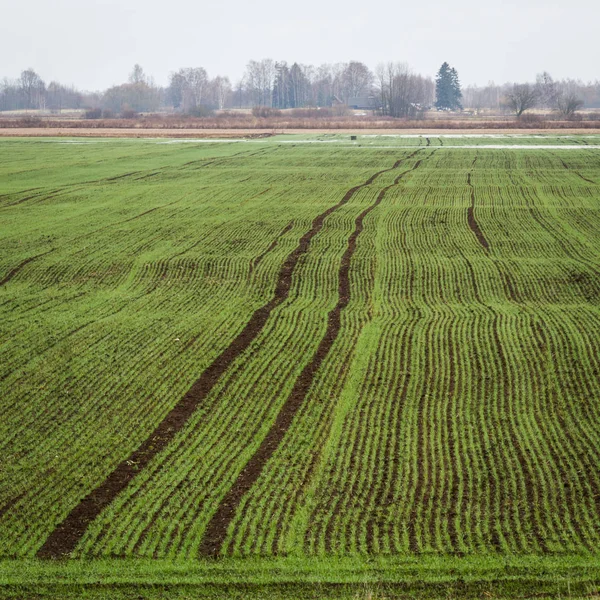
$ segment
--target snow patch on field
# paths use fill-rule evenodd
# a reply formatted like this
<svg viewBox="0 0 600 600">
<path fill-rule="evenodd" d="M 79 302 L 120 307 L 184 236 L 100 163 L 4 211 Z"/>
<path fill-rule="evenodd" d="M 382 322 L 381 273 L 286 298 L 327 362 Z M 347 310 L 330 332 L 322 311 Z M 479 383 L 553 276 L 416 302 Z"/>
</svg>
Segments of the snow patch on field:
<svg viewBox="0 0 600 600">
<path fill-rule="evenodd" d="M 545 149 L 560 150 L 579 150 L 600 149 L 600 145 L 595 145 L 539 144 L 536 145 L 532 144 L 523 145 L 511 144 L 466 144 L 462 145 L 426 146 L 410 146 L 390 145 L 386 146 L 380 145 L 368 145 L 360 146 L 360 149 L 410 149 L 414 150 L 418 148 L 432 150 L 461 149 L 492 149 L 501 150 L 505 149 L 524 150 L 541 150 Z"/>
<path fill-rule="evenodd" d="M 188 139 L 181 139 L 163 140 L 160 138 L 149 138 L 148 141 L 153 141 L 158 144 L 175 144 L 198 143 L 223 143 L 258 142 L 258 140 L 236 139 L 210 139 L 206 138 Z M 162 141 L 155 141 L 160 139 Z"/>
<path fill-rule="evenodd" d="M 362 138 L 377 138 L 381 137 L 394 138 L 429 138 L 433 139 L 440 138 L 449 139 L 454 138 L 458 139 L 469 138 L 496 138 L 501 139 L 505 138 L 518 139 L 547 139 L 548 137 L 557 138 L 598 138 L 598 135 L 566 135 L 558 134 L 550 136 L 546 134 L 507 134 L 503 133 L 493 134 L 439 134 L 424 134 L 358 134 Z"/>
</svg>

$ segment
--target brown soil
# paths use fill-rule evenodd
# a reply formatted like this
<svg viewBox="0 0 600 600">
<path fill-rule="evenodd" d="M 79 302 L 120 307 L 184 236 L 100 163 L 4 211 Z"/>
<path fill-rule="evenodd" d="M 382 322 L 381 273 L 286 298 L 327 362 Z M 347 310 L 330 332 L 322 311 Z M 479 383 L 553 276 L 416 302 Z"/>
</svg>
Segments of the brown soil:
<svg viewBox="0 0 600 600">
<path fill-rule="evenodd" d="M 26 266 L 29 263 L 53 251 L 54 250 L 50 250 L 41 254 L 27 258 L 18 265 L 11 270 L 0 282 L 0 286 L 2 286 L 9 282 L 12 278 L 20 272 L 22 268 Z"/>
<path fill-rule="evenodd" d="M 311 386 L 315 376 L 334 343 L 341 327 L 341 313 L 350 301 L 350 288 L 349 271 L 351 259 L 356 247 L 357 239 L 363 229 L 364 218 L 380 203 L 386 191 L 391 185 L 380 192 L 375 202 L 363 211 L 355 220 L 355 228 L 350 237 L 339 267 L 338 302 L 328 315 L 327 328 L 314 356 L 304 368 L 266 436 L 255 453 L 238 476 L 234 484 L 224 497 L 208 525 L 200 549 L 200 554 L 206 556 L 217 556 L 226 537 L 228 528 L 242 499 L 259 477 L 266 464 L 283 439 Z M 396 162 L 392 168 L 376 173 L 364 183 L 349 190 L 337 206 L 349 201 L 356 192 L 372 183 L 380 174 L 397 168 L 405 159 Z"/>
<path fill-rule="evenodd" d="M 471 173 L 469 173 L 467 182 L 471 192 L 471 205 L 468 209 L 468 222 L 469 226 L 475 235 L 479 242 L 485 250 L 489 250 L 489 244 L 482 232 L 474 216 L 475 196 L 474 188 L 471 182 Z"/>
<path fill-rule="evenodd" d="M 304 480 L 303 487 L 310 479 L 321 455 L 322 446 L 319 446 L 313 453 L 309 464 L 304 476 Z M 375 204 L 368 210 L 370 211 L 382 201 L 388 190 L 397 185 L 402 178 L 408 173 L 412 171 L 420 165 L 421 161 L 418 161 L 417 164 L 407 171 L 402 173 L 395 179 L 393 184 L 382 189 L 379 194 Z M 346 367 L 350 366 L 351 358 L 354 354 L 357 340 L 356 336 L 352 341 L 351 349 L 348 353 Z M 284 526 L 283 518 L 285 513 L 281 512 L 276 527 L 278 533 L 284 530 Z M 331 428 L 333 416 L 330 414 L 326 419 L 325 431 Z M 298 489 L 290 503 L 295 504 L 301 493 L 301 489 Z M 277 538 L 273 538 L 272 552 L 276 554 L 278 550 L 277 543 Z M 311 532 L 310 529 L 305 532 L 305 544 L 309 545 L 309 536 Z M 402 160 L 402 163 L 415 156 L 420 151 L 418 150 Z M 347 367 L 340 373 L 340 377 L 343 381 L 347 371 Z M 331 539 L 328 535 L 326 538 L 326 544 L 330 545 Z M 372 317 L 371 309 L 369 309 L 368 316 L 369 322 Z M 374 279 L 370 279 L 371 282 L 374 286 Z M 334 517 L 330 522 L 336 521 Z M 428 158 L 433 155 L 435 150 Z M 344 496 L 348 495 L 344 492 Z"/>
<path fill-rule="evenodd" d="M 213 138 L 224 139 L 269 137 L 275 134 L 356 134 L 360 135 L 369 134 L 420 134 L 424 136 L 433 136 L 447 134 L 496 134 L 500 133 L 511 134 L 545 134 L 549 135 L 600 134 L 600 128 L 590 129 L 579 129 L 575 128 L 563 129 L 532 129 L 520 128 L 500 129 L 496 128 L 474 129 L 462 128 L 449 130 L 437 127 L 401 129 L 397 128 L 383 129 L 354 129 L 350 128 L 338 129 L 319 128 L 301 129 L 290 128 L 282 129 L 152 129 L 126 128 L 45 128 L 41 127 L 0 128 L 0 137 L 53 137 L 116 138 Z"/>
<path fill-rule="evenodd" d="M 589 179 L 584 176 L 580 173 L 576 171 L 575 171 L 566 164 L 564 160 L 560 159 L 561 162 L 564 168 L 570 172 L 573 173 L 588 183 L 595 184 L 596 182 Z"/>
<path fill-rule="evenodd" d="M 221 352 L 180 401 L 176 404 L 144 442 L 129 456 L 119 464 L 102 483 L 79 502 L 62 522 L 53 531 L 37 553 L 37 558 L 61 558 L 73 551 L 89 525 L 119 494 L 150 461 L 169 444 L 186 423 L 226 370 L 249 346 L 263 328 L 272 311 L 288 297 L 291 288 L 293 272 L 300 259 L 308 251 L 312 238 L 321 230 L 325 218 L 350 200 L 357 191 L 373 182 L 379 175 L 397 167 L 397 163 L 392 167 L 375 173 L 364 183 L 349 190 L 341 201 L 316 217 L 313 221 L 311 229 L 302 236 L 297 247 L 288 255 L 281 268 L 273 297 L 269 302 L 255 311 L 246 325 L 231 343 Z"/>
</svg>

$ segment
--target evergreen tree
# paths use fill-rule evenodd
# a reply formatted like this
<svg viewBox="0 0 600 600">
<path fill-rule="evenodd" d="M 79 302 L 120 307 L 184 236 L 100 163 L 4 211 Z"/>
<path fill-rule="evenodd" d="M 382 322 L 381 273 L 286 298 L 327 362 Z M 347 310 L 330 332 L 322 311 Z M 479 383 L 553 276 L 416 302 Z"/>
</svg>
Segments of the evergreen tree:
<svg viewBox="0 0 600 600">
<path fill-rule="evenodd" d="M 457 71 L 445 61 L 440 68 L 436 77 L 436 107 L 440 110 L 453 110 L 462 109 L 461 98 L 462 100 L 462 93 L 460 87 L 460 83 Z"/>
<path fill-rule="evenodd" d="M 450 74 L 451 72 L 451 87 L 453 103 L 453 108 L 455 109 L 462 110 L 462 93 L 458 74 L 455 68 L 452 68 Z"/>
</svg>

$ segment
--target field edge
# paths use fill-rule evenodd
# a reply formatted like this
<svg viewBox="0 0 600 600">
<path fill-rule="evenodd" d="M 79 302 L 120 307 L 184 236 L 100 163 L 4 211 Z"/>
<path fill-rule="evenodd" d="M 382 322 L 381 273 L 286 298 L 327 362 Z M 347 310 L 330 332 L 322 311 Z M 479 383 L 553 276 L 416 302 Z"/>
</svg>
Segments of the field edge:
<svg viewBox="0 0 600 600">
<path fill-rule="evenodd" d="M 182 560 L 130 558 L 42 560 L 38 559 L 0 559 L 0 586 L 37 583 L 62 583 L 66 580 L 82 585 L 101 582 L 109 584 L 131 583 L 190 584 L 221 583 L 282 583 L 307 582 L 350 583 L 370 581 L 376 582 L 445 581 L 472 581 L 525 578 L 554 579 L 563 577 L 600 582 L 600 553 L 577 554 L 527 555 L 471 555 L 462 557 L 443 555 L 423 555 L 355 557 L 278 557 L 274 558 L 258 557 Z"/>
<path fill-rule="evenodd" d="M 600 593 L 600 554 L 568 554 L 543 556 L 497 555 L 467 556 L 463 557 L 431 555 L 325 558 L 231 558 L 188 561 L 158 559 L 89 559 L 73 560 L 7 559 L 0 561 L 0 598 L 220 598 L 362 598 L 366 599 L 476 597 L 516 598 L 597 597 Z"/>
</svg>

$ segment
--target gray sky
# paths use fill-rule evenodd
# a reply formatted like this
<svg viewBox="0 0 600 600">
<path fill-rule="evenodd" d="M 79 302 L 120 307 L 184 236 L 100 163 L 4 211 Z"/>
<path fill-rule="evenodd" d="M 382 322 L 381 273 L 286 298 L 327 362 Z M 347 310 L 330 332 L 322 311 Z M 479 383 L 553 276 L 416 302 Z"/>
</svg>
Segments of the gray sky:
<svg viewBox="0 0 600 600">
<path fill-rule="evenodd" d="M 134 63 L 139 62 L 158 84 L 166 84 L 169 73 L 181 67 L 204 66 L 211 76 L 227 75 L 234 81 L 242 75 L 247 60 L 266 58 L 311 64 L 360 60 L 374 68 L 378 62 L 392 60 L 407 62 L 417 72 L 433 76 L 445 59 L 458 69 L 462 84 L 532 80 L 539 71 L 548 70 L 555 79 L 570 77 L 586 80 L 600 79 L 600 0 L 445 0 L 385 0 L 373 1 L 307 0 L 291 1 L 208 0 L 28 0 L 24 2 L 0 0 L 0 76 L 17 77 L 22 69 L 33 66 L 47 82 L 55 80 L 91 91 L 124 82 Z"/>
</svg>

